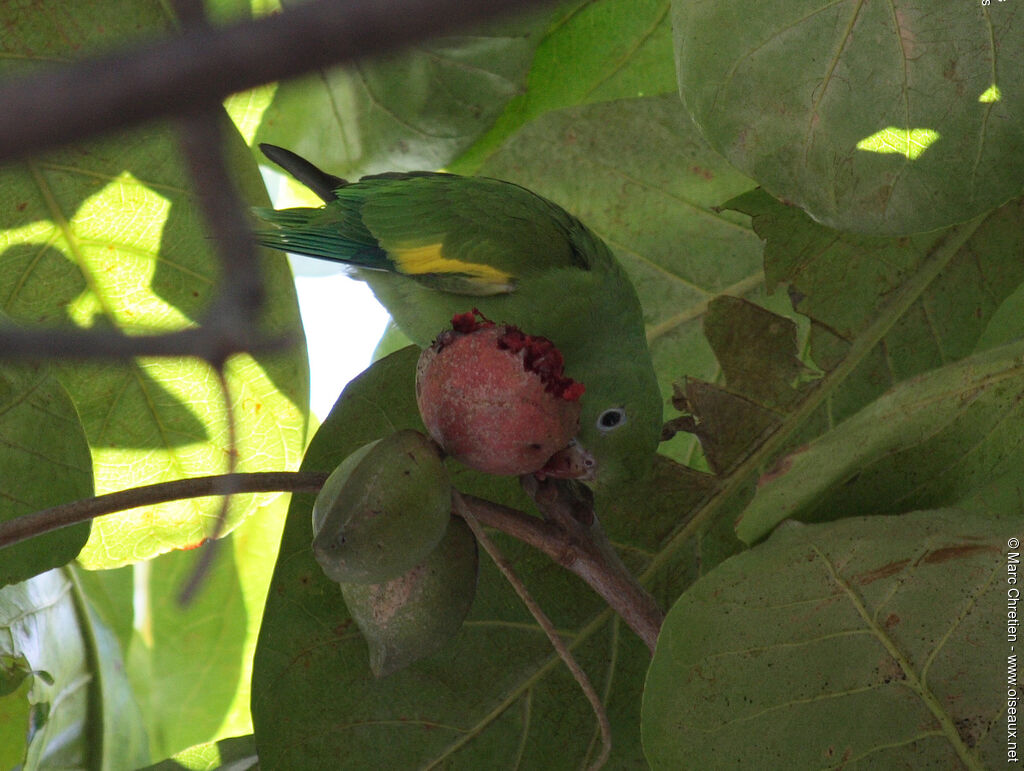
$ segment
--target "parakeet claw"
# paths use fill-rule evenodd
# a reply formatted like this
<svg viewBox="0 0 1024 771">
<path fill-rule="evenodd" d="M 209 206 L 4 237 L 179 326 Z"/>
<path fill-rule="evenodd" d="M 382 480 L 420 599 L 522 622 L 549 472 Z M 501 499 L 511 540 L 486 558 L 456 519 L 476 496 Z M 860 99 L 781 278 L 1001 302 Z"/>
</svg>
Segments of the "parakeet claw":
<svg viewBox="0 0 1024 771">
<path fill-rule="evenodd" d="M 577 442 L 573 441 L 569 446 L 554 454 L 536 474 L 540 478 L 552 478 L 579 479 L 583 481 L 590 481 L 594 479 L 597 468 L 596 462 L 592 455 L 588 452 Z"/>
</svg>

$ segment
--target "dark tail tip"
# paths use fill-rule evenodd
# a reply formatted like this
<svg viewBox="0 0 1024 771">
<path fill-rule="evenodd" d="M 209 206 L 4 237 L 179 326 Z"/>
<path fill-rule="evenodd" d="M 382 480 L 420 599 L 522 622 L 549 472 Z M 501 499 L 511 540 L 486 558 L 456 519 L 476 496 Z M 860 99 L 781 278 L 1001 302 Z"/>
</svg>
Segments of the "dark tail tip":
<svg viewBox="0 0 1024 771">
<path fill-rule="evenodd" d="M 267 143 L 260 143 L 259 147 L 262 153 L 271 161 L 285 170 L 298 181 L 310 188 L 314 193 L 327 203 L 336 200 L 335 192 L 338 188 L 346 186 L 348 182 L 342 178 L 327 173 L 318 168 L 310 162 L 293 152 L 284 148 Z"/>
</svg>

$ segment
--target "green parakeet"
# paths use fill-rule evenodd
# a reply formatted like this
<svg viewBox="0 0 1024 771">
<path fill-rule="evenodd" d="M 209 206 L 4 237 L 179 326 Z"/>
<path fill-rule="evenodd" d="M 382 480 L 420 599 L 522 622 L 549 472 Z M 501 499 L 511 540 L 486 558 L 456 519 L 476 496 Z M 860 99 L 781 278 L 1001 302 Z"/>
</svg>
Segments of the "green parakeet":
<svg viewBox="0 0 1024 771">
<path fill-rule="evenodd" d="M 367 282 L 403 332 L 423 348 L 451 324 L 453 316 L 477 308 L 488 318 L 551 339 L 564 355 L 566 374 L 585 385 L 578 441 L 596 462 L 593 483 L 602 487 L 642 475 L 651 465 L 662 427 L 662 402 L 646 341 L 641 307 L 633 286 L 605 243 L 582 223 L 559 206 L 515 184 L 494 179 L 427 172 L 389 173 L 370 176 L 351 183 L 322 171 L 288 150 L 261 144 L 264 153 L 324 200 L 322 208 L 257 209 L 255 214 L 275 227 L 257 232 L 260 244 L 284 251 L 335 261 L 352 267 L 356 277 Z"/>
</svg>

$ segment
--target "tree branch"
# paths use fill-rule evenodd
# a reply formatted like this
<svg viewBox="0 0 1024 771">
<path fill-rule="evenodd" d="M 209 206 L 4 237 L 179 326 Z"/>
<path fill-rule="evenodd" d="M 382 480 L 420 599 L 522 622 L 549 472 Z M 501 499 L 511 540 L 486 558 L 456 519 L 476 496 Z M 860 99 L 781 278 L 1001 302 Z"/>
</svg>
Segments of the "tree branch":
<svg viewBox="0 0 1024 771">
<path fill-rule="evenodd" d="M 221 495 L 227 493 L 282 492 L 318 492 L 329 474 L 318 472 L 254 472 L 191 478 L 153 484 L 98 496 L 52 507 L 0 523 L 0 547 L 11 545 L 48 532 L 98 517 L 143 506 L 183 499 Z"/>
<path fill-rule="evenodd" d="M 581 522 L 579 501 L 566 494 L 564 488 L 552 482 L 540 483 L 528 476 L 523 483 L 546 518 L 541 519 L 513 508 L 468 495 L 459 495 L 480 522 L 532 546 L 581 578 L 616 611 L 652 652 L 664 617 L 656 602 L 623 564 L 590 510 L 589 522 Z M 329 474 L 324 472 L 259 472 L 205 476 L 143 486 L 57 506 L 0 523 L 0 548 L 64 527 L 133 508 L 180 499 L 255 492 L 318 492 Z"/>
<path fill-rule="evenodd" d="M 136 357 L 196 357 L 212 362 L 222 361 L 231 353 L 244 351 L 256 355 L 284 350 L 296 344 L 299 339 L 292 334 L 271 338 L 256 338 L 251 329 L 238 336 L 229 328 L 211 320 L 199 326 L 165 334 L 143 335 L 126 335 L 120 332 L 96 331 L 65 327 L 28 329 L 11 326 L 0 327 L 0 355 L 7 359 L 16 358 L 34 360 L 61 359 L 65 360 L 88 359 L 130 359 Z"/>
<path fill-rule="evenodd" d="M 616 611 L 627 625 L 643 640 L 652 654 L 665 616 L 656 601 L 626 567 L 604 532 L 588 501 L 582 501 L 564 484 L 556 480 L 539 481 L 532 476 L 522 477 L 523 486 L 547 519 L 560 533 L 557 552 L 553 553 L 543 547 L 539 548 L 582 579 Z"/>
<path fill-rule="evenodd" d="M 192 26 L 180 35 L 144 43 L 131 50 L 93 58 L 20 77 L 0 89 L 0 163 L 58 144 L 81 140 L 112 129 L 189 111 L 194 105 L 220 101 L 228 95 L 269 82 L 294 77 L 316 69 L 387 52 L 538 2 L 534 0 L 319 0 L 249 22 L 215 27 Z"/>
<path fill-rule="evenodd" d="M 605 534 L 587 501 L 581 501 L 571 495 L 566 487 L 553 481 L 539 482 L 532 476 L 523 477 L 523 484 L 546 519 L 540 519 L 515 509 L 469 495 L 460 496 L 479 520 L 486 525 L 518 539 L 544 553 L 556 563 L 577 575 L 608 603 L 646 644 L 652 653 L 665 616 L 654 599 L 625 566 Z"/>
<path fill-rule="evenodd" d="M 507 559 L 498 549 L 481 526 L 478 518 L 466 499 L 457 491 L 453 491 L 454 511 L 467 523 L 480 544 L 512 587 L 548 638 L 556 652 L 565 664 L 590 703 L 598 723 L 602 740 L 602 750 L 597 760 L 589 767 L 589 771 L 596 771 L 604 766 L 611 752 L 611 728 L 606 709 L 587 675 L 559 635 L 554 625 L 530 593 Z"/>
</svg>

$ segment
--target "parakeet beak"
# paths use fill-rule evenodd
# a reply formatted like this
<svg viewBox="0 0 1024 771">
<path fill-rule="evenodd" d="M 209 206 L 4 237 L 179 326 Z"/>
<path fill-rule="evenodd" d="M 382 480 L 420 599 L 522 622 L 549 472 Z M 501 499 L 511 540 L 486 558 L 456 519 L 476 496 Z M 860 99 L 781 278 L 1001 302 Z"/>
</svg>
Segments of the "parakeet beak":
<svg viewBox="0 0 1024 771">
<path fill-rule="evenodd" d="M 596 462 L 592 455 L 574 440 L 569 446 L 553 455 L 547 462 L 543 468 L 536 472 L 537 476 L 542 479 L 547 477 L 569 479 L 579 479 L 585 481 L 592 481 L 596 471 Z"/>
</svg>

